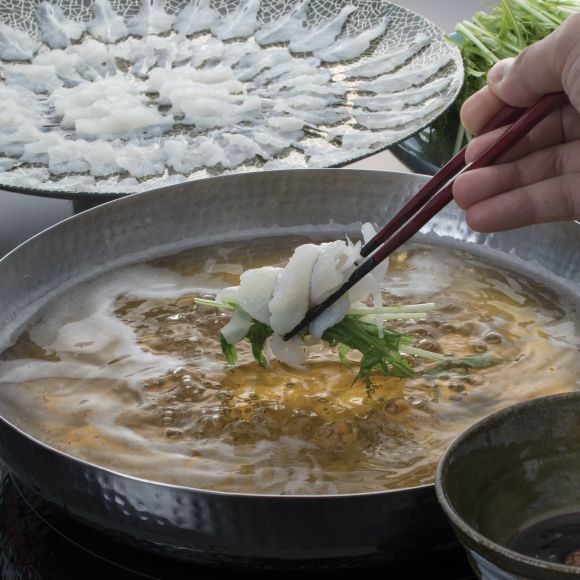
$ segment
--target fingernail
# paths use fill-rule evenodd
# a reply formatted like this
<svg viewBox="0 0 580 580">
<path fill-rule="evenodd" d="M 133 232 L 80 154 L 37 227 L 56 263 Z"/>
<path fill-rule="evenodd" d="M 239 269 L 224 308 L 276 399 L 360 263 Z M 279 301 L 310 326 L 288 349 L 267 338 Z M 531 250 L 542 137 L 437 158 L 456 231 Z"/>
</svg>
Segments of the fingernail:
<svg viewBox="0 0 580 580">
<path fill-rule="evenodd" d="M 505 77 L 514 60 L 513 58 L 509 58 L 498 62 L 490 69 L 487 76 L 487 80 L 488 84 L 499 84 Z"/>
</svg>

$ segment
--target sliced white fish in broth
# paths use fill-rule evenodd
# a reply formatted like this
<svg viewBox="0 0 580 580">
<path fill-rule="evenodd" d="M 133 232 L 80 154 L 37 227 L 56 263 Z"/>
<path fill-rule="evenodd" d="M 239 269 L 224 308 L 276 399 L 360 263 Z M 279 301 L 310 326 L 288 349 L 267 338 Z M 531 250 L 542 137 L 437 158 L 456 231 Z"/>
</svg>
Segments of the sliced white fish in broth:
<svg viewBox="0 0 580 580">
<path fill-rule="evenodd" d="M 355 493 L 414 486 L 432 482 L 439 455 L 457 433 L 480 418 L 517 401 L 577 389 L 579 374 L 577 308 L 575 299 L 516 270 L 503 268 L 467 251 L 427 245 L 411 245 L 392 256 L 386 276 L 380 280 L 380 307 L 369 292 L 356 309 L 383 308 L 379 322 L 388 341 L 391 333 L 409 338 L 399 341 L 400 355 L 410 371 L 407 377 L 372 369 L 369 384 L 357 379 L 362 354 L 304 335 L 289 345 L 267 332 L 237 343 L 237 362 L 230 366 L 223 356 L 221 335 L 233 312 L 195 302 L 215 302 L 216 295 L 238 300 L 263 332 L 271 318 L 270 304 L 275 285 L 296 247 L 306 244 L 323 249 L 342 267 L 341 242 L 279 237 L 193 249 L 174 256 L 116 270 L 68 290 L 54 300 L 0 358 L 0 401 L 5 417 L 40 440 L 67 453 L 102 466 L 149 479 L 201 488 L 241 492 L 285 494 Z M 329 272 L 329 287 L 320 286 L 321 297 L 339 279 L 321 262 L 320 273 Z M 252 347 L 262 339 L 264 367 L 257 363 Z M 376 315 L 367 322 L 379 340 Z"/>
</svg>

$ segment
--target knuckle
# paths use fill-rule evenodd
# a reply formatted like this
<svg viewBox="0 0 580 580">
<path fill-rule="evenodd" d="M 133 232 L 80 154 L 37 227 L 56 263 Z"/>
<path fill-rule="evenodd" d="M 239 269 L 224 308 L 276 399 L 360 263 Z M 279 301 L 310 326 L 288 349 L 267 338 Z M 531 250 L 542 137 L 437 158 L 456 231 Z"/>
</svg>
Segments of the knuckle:
<svg viewBox="0 0 580 580">
<path fill-rule="evenodd" d="M 565 156 L 561 147 L 556 147 L 551 150 L 550 160 L 552 167 L 553 175 L 563 175 L 565 172 L 566 161 Z"/>
<path fill-rule="evenodd" d="M 562 85 L 566 90 L 570 90 L 573 84 L 578 81 L 578 76 L 580 73 L 580 12 L 570 17 L 555 31 L 554 36 L 555 47 L 554 52 L 554 67 L 561 75 Z"/>
</svg>

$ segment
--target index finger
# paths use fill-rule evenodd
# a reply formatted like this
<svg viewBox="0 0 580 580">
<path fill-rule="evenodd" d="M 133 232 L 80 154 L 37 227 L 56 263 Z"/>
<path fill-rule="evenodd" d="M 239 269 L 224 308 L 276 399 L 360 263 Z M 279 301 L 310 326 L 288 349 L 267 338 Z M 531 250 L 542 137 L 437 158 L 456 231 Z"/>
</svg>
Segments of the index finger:
<svg viewBox="0 0 580 580">
<path fill-rule="evenodd" d="M 488 86 L 485 86 L 466 100 L 462 106 L 460 113 L 461 122 L 466 129 L 475 135 L 479 135 L 484 126 L 505 106 L 505 103 L 501 100 L 490 90 Z"/>
</svg>

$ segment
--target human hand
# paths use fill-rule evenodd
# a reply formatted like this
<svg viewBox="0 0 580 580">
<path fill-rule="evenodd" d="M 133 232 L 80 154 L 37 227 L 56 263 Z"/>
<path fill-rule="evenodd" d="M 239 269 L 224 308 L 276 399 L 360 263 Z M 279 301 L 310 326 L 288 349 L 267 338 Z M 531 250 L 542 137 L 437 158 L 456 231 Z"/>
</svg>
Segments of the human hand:
<svg viewBox="0 0 580 580">
<path fill-rule="evenodd" d="M 563 25 L 543 40 L 530 46 L 515 59 L 508 59 L 497 64 L 488 72 L 488 85 L 465 101 L 461 111 L 462 122 L 467 129 L 477 135 L 485 124 L 506 104 L 521 107 L 530 107 L 545 94 L 564 90 L 567 94 L 571 103 L 548 116 L 494 165 L 466 172 L 455 180 L 453 194 L 458 205 L 466 211 L 466 220 L 473 229 L 484 232 L 507 230 L 536 223 L 580 219 L 580 14 L 567 19 Z M 478 137 L 469 144 L 466 154 L 466 162 L 472 161 L 485 151 L 504 129 L 499 129 Z"/>
</svg>

